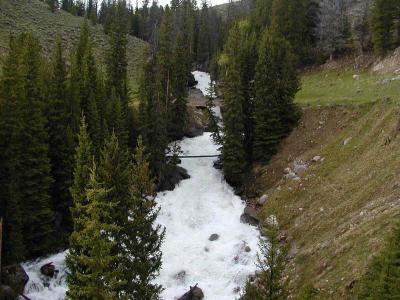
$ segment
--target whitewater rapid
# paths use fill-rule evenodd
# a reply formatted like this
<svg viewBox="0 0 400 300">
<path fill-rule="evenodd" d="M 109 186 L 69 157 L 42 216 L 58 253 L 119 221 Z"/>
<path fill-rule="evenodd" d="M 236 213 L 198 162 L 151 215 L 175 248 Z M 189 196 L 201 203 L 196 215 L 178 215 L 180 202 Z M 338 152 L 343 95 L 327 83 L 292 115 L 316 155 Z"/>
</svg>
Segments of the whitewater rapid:
<svg viewBox="0 0 400 300">
<path fill-rule="evenodd" d="M 231 300 L 240 297 L 237 287 L 243 287 L 249 274 L 254 273 L 256 269 L 255 263 L 257 254 L 259 233 L 256 228 L 240 222 L 240 216 L 243 212 L 245 206 L 242 200 L 234 194 L 233 190 L 225 181 L 221 172 L 212 167 L 216 158 L 183 158 L 181 164 L 188 172 L 191 177 L 183 181 L 172 191 L 162 192 L 157 195 L 157 201 L 160 207 L 160 213 L 156 221 L 166 227 L 166 237 L 162 246 L 163 258 L 163 265 L 159 276 L 155 282 L 163 285 L 162 299 L 167 300 L 176 299 L 197 283 L 205 295 L 205 300 Z M 33 300 L 59 300 L 64 299 L 67 288 L 65 280 L 66 271 L 64 261 L 66 251 L 50 257 L 44 260 L 26 263 L 24 267 L 30 278 L 25 290 L 26 296 Z M 179 142 L 184 155 L 190 156 L 219 154 L 218 146 L 214 144 L 209 133 L 205 133 L 201 136 L 190 139 L 186 138 Z M 53 262 L 59 272 L 57 278 L 47 281 L 40 273 L 40 266 L 48 262 Z M 209 74 L 201 72 L 193 72 L 198 83 L 197 87 L 205 94 L 210 81 Z M 214 241 L 208 240 L 212 234 L 218 234 L 218 239 Z"/>
</svg>

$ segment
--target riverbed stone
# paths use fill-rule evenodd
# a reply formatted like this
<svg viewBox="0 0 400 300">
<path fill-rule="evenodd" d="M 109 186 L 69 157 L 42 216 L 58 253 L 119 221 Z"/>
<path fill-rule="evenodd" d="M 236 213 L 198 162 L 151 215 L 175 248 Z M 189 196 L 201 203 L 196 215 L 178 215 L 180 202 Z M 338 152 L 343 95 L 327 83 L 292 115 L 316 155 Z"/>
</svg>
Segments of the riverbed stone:
<svg viewBox="0 0 400 300">
<path fill-rule="evenodd" d="M 211 234 L 209 238 L 209 241 L 214 241 L 218 240 L 220 236 L 218 234 L 214 233 L 215 234 Z"/>
<path fill-rule="evenodd" d="M 51 278 L 53 277 L 56 271 L 55 267 L 52 262 L 45 264 L 42 266 L 41 266 L 40 270 L 42 274 Z"/>
</svg>

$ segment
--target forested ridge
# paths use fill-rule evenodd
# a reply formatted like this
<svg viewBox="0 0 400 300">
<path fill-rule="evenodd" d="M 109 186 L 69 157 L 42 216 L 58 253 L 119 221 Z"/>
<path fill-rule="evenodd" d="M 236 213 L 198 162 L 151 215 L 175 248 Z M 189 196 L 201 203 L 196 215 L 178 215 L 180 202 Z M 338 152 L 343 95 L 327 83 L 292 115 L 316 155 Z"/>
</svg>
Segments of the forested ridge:
<svg viewBox="0 0 400 300">
<path fill-rule="evenodd" d="M 122 0 L 93 1 L 44 0 L 50 12 L 57 14 L 61 10 L 83 18 L 78 39 L 69 51 L 64 48 L 61 35 L 56 36 L 54 45 L 41 45 L 40 38 L 30 31 L 10 35 L 0 77 L 0 188 L 2 227 L 1 266 L 5 271 L 9 266 L 67 249 L 67 299 L 159 299 L 164 287 L 154 282 L 162 266 L 161 246 L 165 236 L 165 228 L 155 222 L 159 212 L 155 197 L 157 192 L 167 189 L 169 178 L 178 171 L 180 149 L 170 142 L 182 139 L 186 135 L 190 117 L 187 105 L 190 88 L 196 84 L 191 73 L 197 69 L 208 71 L 212 79 L 207 103 L 208 129 L 221 150 L 219 161 L 225 178 L 239 194 L 243 194 L 253 167 L 258 164 L 268 164 L 280 149 L 281 144 L 298 124 L 302 111 L 295 102 L 295 96 L 301 88 L 300 74 L 304 70 L 329 60 L 359 53 L 371 53 L 381 60 L 400 44 L 400 3 L 395 0 L 375 0 L 372 5 L 363 7 L 356 21 L 350 18 L 346 1 L 285 0 L 249 0 L 226 4 L 226 10 L 211 6 L 207 1 L 175 0 L 164 7 L 146 0 L 139 7 Z M 287 299 L 285 257 L 287 253 L 279 238 L 279 220 L 269 218 L 260 224 L 261 232 L 269 240 L 261 239 L 261 250 L 257 265 L 261 270 L 242 292 L 241 299 Z M 398 229 L 388 236 L 387 248 L 372 263 L 354 296 L 360 299 L 395 299 L 398 295 L 399 272 L 398 263 Z M 129 35 L 147 41 L 143 61 L 133 83 L 128 75 L 127 49 Z M 107 39 L 106 50 L 101 58 L 96 54 L 91 24 L 100 24 Z M 223 126 L 213 110 L 215 97 L 223 98 Z M 307 287 L 301 291 L 302 299 L 312 299 L 315 290 Z"/>
</svg>

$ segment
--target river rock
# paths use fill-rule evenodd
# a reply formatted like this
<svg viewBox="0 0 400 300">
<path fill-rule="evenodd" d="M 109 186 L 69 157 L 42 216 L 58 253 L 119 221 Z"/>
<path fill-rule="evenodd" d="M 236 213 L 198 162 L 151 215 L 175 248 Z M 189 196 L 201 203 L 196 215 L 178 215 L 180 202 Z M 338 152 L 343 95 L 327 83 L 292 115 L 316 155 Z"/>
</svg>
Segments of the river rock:
<svg viewBox="0 0 400 300">
<path fill-rule="evenodd" d="M 222 162 L 219 160 L 218 160 L 213 163 L 213 167 L 218 170 L 222 170 Z"/>
<path fill-rule="evenodd" d="M 259 224 L 259 220 L 258 215 L 256 209 L 250 206 L 246 206 L 244 210 L 244 213 L 241 215 L 240 220 L 242 223 L 246 223 L 252 225 L 252 226 L 256 226 Z"/>
<path fill-rule="evenodd" d="M 194 287 L 190 287 L 190 290 L 180 297 L 178 300 L 200 300 L 204 299 L 204 295 L 202 289 L 197 286 L 197 283 Z"/>
<path fill-rule="evenodd" d="M 176 166 L 175 168 L 167 173 L 161 182 L 158 188 L 159 191 L 166 191 L 164 190 L 172 191 L 178 183 L 182 180 L 189 179 L 190 175 L 188 174 L 187 170 L 179 166 Z"/>
<path fill-rule="evenodd" d="M 213 234 L 209 237 L 209 241 L 215 241 L 219 239 L 219 235 L 215 233 Z"/>
<path fill-rule="evenodd" d="M 2 284 L 9 286 L 14 292 L 18 294 L 22 294 L 25 286 L 28 281 L 29 281 L 29 277 L 21 265 L 10 265 L 12 266 L 7 266 L 3 268 L 2 276 L 3 280 Z"/>
<path fill-rule="evenodd" d="M 55 267 L 52 262 L 46 264 L 42 266 L 41 266 L 40 270 L 43 275 L 47 276 L 52 278 L 54 275 L 56 270 Z"/>
</svg>

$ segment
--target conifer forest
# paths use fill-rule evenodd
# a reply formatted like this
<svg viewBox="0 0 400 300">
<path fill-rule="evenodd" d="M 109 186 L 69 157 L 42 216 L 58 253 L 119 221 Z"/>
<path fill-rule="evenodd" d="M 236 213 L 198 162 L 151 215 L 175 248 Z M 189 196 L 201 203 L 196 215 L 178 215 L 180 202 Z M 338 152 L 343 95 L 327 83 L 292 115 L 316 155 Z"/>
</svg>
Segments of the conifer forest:
<svg viewBox="0 0 400 300">
<path fill-rule="evenodd" d="M 102 300 L 121 299 L 144 300 L 222 300 L 347 299 L 392 300 L 400 298 L 400 74 L 400 0 L 0 0 L 0 300 Z"/>
</svg>

